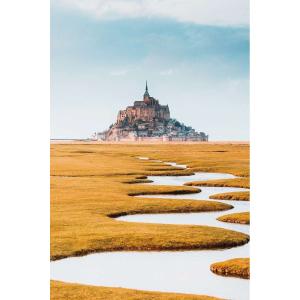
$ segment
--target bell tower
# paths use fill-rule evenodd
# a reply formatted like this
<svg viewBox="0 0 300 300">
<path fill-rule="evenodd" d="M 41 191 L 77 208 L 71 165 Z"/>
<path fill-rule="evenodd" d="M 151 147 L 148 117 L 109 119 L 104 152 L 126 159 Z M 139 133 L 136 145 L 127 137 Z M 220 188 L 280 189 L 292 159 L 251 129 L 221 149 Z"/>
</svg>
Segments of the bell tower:
<svg viewBox="0 0 300 300">
<path fill-rule="evenodd" d="M 144 97 L 144 102 L 148 104 L 150 103 L 150 95 L 149 95 L 147 82 L 146 80 L 146 84 L 144 96 L 143 99 Z"/>
</svg>

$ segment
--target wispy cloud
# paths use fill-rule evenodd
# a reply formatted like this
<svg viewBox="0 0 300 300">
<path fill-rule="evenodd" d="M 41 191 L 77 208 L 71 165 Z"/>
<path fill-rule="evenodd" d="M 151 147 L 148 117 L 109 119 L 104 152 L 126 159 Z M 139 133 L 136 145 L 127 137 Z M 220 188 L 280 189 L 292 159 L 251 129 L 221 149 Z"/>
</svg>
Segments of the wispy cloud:
<svg viewBox="0 0 300 300">
<path fill-rule="evenodd" d="M 249 24 L 249 0 L 52 0 L 52 4 L 62 6 L 66 8 L 79 10 L 96 18 L 103 19 L 134 18 L 144 17 L 149 18 L 154 17 L 174 19 L 181 22 L 190 22 L 199 24 L 225 26 L 243 26 Z"/>
<path fill-rule="evenodd" d="M 128 71 L 129 70 L 116 70 L 112 71 L 108 74 L 111 76 L 123 76 L 127 75 Z"/>
<path fill-rule="evenodd" d="M 173 75 L 174 71 L 173 69 L 168 69 L 160 71 L 160 75 L 165 76 L 169 76 Z"/>
</svg>

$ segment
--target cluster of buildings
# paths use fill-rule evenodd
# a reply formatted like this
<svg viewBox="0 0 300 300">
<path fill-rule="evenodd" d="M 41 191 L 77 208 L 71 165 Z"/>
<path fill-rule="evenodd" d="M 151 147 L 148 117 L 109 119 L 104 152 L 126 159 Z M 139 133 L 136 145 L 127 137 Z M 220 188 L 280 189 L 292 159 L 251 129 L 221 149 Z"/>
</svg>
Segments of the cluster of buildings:
<svg viewBox="0 0 300 300">
<path fill-rule="evenodd" d="M 135 101 L 133 106 L 129 106 L 124 110 L 119 111 L 116 123 L 111 125 L 108 130 L 94 133 L 92 138 L 96 140 L 111 141 L 173 141 L 208 141 L 208 136 L 203 132 L 197 132 L 191 127 L 185 125 L 170 117 L 170 111 L 168 105 L 160 105 L 158 100 L 150 96 L 148 90 L 147 81 L 146 83 L 146 88 L 142 101 Z"/>
</svg>

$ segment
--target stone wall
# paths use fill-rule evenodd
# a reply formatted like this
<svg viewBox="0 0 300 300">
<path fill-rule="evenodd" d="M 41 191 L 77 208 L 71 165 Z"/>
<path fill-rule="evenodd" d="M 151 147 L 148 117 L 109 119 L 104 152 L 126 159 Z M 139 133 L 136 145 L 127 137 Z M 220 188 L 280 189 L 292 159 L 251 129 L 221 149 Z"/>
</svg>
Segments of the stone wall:
<svg viewBox="0 0 300 300">
<path fill-rule="evenodd" d="M 117 119 L 117 123 L 121 123 L 122 122 L 127 118 L 130 124 L 136 120 L 151 121 L 156 118 L 156 119 L 163 120 L 169 120 L 170 118 L 170 114 L 168 106 L 162 106 L 158 104 L 155 105 L 146 105 L 144 106 L 140 105 L 134 106 L 130 106 L 128 107 L 124 110 L 119 111 Z"/>
</svg>

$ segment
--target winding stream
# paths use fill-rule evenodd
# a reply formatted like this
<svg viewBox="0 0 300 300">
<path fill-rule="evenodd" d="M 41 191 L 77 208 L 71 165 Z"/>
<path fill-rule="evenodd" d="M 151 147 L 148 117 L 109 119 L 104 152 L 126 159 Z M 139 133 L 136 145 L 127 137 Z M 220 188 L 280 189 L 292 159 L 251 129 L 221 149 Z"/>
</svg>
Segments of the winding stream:
<svg viewBox="0 0 300 300">
<path fill-rule="evenodd" d="M 67 282 L 103 286 L 133 288 L 133 289 L 208 295 L 223 298 L 244 300 L 249 299 L 249 280 L 215 275 L 210 270 L 210 265 L 215 262 L 242 257 L 249 257 L 249 243 L 243 246 L 222 250 L 218 250 L 139 252 L 132 251 L 128 252 L 109 252 L 92 254 L 80 257 L 72 257 L 51 262 L 51 279 Z M 217 212 L 183 213 L 157 214 L 146 214 L 123 216 L 117 219 L 129 222 L 159 223 L 170 224 L 189 224 L 214 226 L 242 232 L 249 234 L 249 226 L 245 225 L 220 222 L 216 220 L 219 216 L 231 213 L 249 211 L 249 201 L 236 201 L 216 200 L 220 202 L 227 203 L 234 206 L 232 210 Z M 166 185 L 181 186 L 186 182 L 193 181 L 236 178 L 231 174 L 198 172 L 190 176 L 151 176 L 147 178 L 153 181 L 150 185 Z M 150 195 L 136 197 L 205 200 L 211 195 L 226 192 L 245 191 L 249 189 L 220 187 L 200 187 L 202 192 L 196 194 L 174 195 Z M 179 165 L 170 162 L 165 164 L 185 169 L 186 165 Z"/>
</svg>

